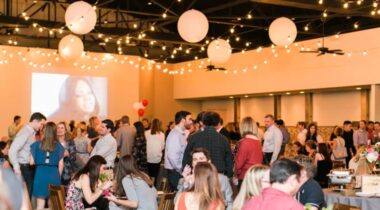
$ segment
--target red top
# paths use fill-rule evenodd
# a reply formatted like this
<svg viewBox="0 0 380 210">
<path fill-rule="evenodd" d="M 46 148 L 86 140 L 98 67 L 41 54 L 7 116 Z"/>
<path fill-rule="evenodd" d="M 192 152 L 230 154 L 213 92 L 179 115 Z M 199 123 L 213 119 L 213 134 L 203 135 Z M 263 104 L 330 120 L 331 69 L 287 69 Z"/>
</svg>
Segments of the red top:
<svg viewBox="0 0 380 210">
<path fill-rule="evenodd" d="M 270 188 L 265 188 L 262 193 L 262 194 L 252 198 L 245 203 L 242 209 L 243 210 L 253 210 L 251 209 L 258 210 L 304 210 L 304 207 L 296 200 L 288 194 L 282 191 L 269 187 Z"/>
<path fill-rule="evenodd" d="M 235 160 L 235 171 L 239 180 L 243 180 L 246 172 L 251 166 L 262 163 L 263 159 L 262 147 L 257 137 L 255 137 L 255 139 L 245 137 L 239 141 L 237 155 L 236 153 Z"/>
</svg>

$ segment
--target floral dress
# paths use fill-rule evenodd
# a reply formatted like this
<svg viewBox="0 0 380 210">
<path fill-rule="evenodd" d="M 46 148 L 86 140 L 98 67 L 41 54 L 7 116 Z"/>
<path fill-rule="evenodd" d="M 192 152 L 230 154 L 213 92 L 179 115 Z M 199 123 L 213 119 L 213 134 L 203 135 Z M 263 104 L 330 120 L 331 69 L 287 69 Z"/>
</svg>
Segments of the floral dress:
<svg viewBox="0 0 380 210">
<path fill-rule="evenodd" d="M 147 173 L 148 169 L 147 168 L 147 155 L 146 144 L 146 140 L 145 136 L 136 136 L 133 148 L 133 154 L 132 154 L 138 168 L 138 169 Z"/>
<path fill-rule="evenodd" d="M 65 206 L 66 210 L 84 210 L 84 205 L 82 201 L 83 197 L 83 193 L 82 190 L 76 187 L 74 181 L 72 181 L 69 186 L 67 192 L 66 200 L 65 202 Z"/>
</svg>

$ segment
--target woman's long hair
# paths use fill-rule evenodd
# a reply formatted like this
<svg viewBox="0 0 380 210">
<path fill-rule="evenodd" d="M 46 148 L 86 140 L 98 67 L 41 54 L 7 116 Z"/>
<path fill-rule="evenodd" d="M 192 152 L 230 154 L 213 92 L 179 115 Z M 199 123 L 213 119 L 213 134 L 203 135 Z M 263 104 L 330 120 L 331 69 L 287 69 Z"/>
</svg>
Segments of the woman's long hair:
<svg viewBox="0 0 380 210">
<path fill-rule="evenodd" d="M 220 185 L 217 171 L 213 165 L 207 162 L 200 162 L 195 165 L 194 171 L 194 184 L 192 190 L 195 193 L 199 195 L 199 210 L 207 210 L 213 202 L 223 203 L 223 197 L 220 189 L 221 189 Z"/>
<path fill-rule="evenodd" d="M 155 118 L 156 119 L 153 119 L 151 127 L 151 134 L 153 135 L 161 133 L 163 133 L 162 124 L 160 120 Z"/>
<path fill-rule="evenodd" d="M 322 154 L 327 161 L 331 162 L 330 151 L 327 144 L 325 143 L 319 143 L 318 146 L 318 153 Z"/>
<path fill-rule="evenodd" d="M 307 140 L 312 140 L 316 142 L 317 142 L 318 130 L 318 128 L 316 124 L 314 123 L 310 123 L 307 129 L 306 141 Z M 315 127 L 315 133 L 313 134 L 311 134 L 310 129 L 311 131 L 311 127 Z"/>
<path fill-rule="evenodd" d="M 239 192 L 233 204 L 233 210 L 240 210 L 243 206 L 246 201 L 252 197 L 257 196 L 261 194 L 262 188 L 261 181 L 264 176 L 264 174 L 270 170 L 269 166 L 263 165 L 253 165 L 255 166 L 250 167 L 246 173 Z"/>
<path fill-rule="evenodd" d="M 57 131 L 57 127 L 55 123 L 53 122 L 47 122 L 45 126 L 43 139 L 42 140 L 41 145 L 41 149 L 47 152 L 53 152 L 55 148 L 56 142 L 58 142 Z"/>
<path fill-rule="evenodd" d="M 145 129 L 142 123 L 143 122 L 138 121 L 133 124 L 135 126 L 136 130 L 136 137 L 142 137 L 142 135 L 145 139 Z"/>
<path fill-rule="evenodd" d="M 130 155 L 125 155 L 120 159 L 116 168 L 116 173 L 115 177 L 116 181 L 116 187 L 115 191 L 118 196 L 124 196 L 125 194 L 125 190 L 124 192 L 122 181 L 126 176 L 130 176 L 131 180 L 133 178 L 137 178 L 142 180 L 147 183 L 149 187 L 153 187 L 153 183 L 149 176 L 137 169 L 136 164 L 133 157 Z"/>
<path fill-rule="evenodd" d="M 107 163 L 105 159 L 102 156 L 96 155 L 89 159 L 86 165 L 79 171 L 74 175 L 73 180 L 78 180 L 82 174 L 87 174 L 87 172 L 90 180 L 90 187 L 92 192 L 95 192 L 96 185 L 97 185 L 100 174 L 100 170 L 102 165 L 106 165 Z"/>
</svg>

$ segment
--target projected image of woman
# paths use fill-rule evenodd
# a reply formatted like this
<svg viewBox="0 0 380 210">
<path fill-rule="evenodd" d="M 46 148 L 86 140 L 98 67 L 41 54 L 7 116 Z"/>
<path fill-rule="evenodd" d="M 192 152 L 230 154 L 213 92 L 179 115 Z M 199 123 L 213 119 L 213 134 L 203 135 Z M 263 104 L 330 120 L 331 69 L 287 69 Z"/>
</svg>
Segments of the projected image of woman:
<svg viewBox="0 0 380 210">
<path fill-rule="evenodd" d="M 78 119 L 82 120 L 86 120 L 93 116 L 97 116 L 99 113 L 99 104 L 97 99 L 95 95 L 90 82 L 85 78 L 72 76 L 67 78 L 60 88 L 59 97 L 59 107 L 57 111 L 51 116 L 52 119 L 67 120 Z"/>
</svg>

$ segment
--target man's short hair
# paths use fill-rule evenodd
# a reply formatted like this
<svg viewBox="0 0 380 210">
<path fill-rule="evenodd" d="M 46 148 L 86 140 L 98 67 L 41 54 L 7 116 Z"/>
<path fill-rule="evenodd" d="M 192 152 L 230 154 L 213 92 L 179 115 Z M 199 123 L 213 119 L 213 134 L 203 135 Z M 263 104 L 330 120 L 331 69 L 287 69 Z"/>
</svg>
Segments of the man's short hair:
<svg viewBox="0 0 380 210">
<path fill-rule="evenodd" d="M 380 122 L 379 121 L 375 121 L 374 124 L 376 124 L 380 125 Z"/>
<path fill-rule="evenodd" d="M 180 123 L 182 119 L 186 119 L 186 116 L 190 115 L 191 113 L 187 111 L 180 111 L 176 113 L 175 116 L 175 123 L 176 125 Z"/>
<path fill-rule="evenodd" d="M 296 124 L 299 125 L 300 125 L 304 127 L 305 128 L 306 127 L 306 123 L 304 121 L 300 121 Z"/>
<path fill-rule="evenodd" d="M 280 126 L 284 126 L 284 121 L 281 119 L 279 119 L 275 121 L 276 124 Z"/>
<path fill-rule="evenodd" d="M 221 119 L 219 114 L 215 112 L 206 112 L 203 116 L 203 117 L 202 121 L 205 126 L 217 126 L 219 124 L 220 120 Z"/>
<path fill-rule="evenodd" d="M 203 117 L 203 115 L 207 112 L 203 111 L 200 111 L 202 112 L 198 113 L 197 118 L 196 116 L 195 122 L 198 123 L 202 121 Z"/>
<path fill-rule="evenodd" d="M 128 116 L 127 115 L 123 115 L 125 116 L 122 116 L 121 120 L 122 124 L 129 124 L 130 122 L 130 120 Z"/>
<path fill-rule="evenodd" d="M 114 124 L 112 120 L 108 119 L 106 119 L 101 122 L 106 125 L 106 128 L 111 130 L 112 133 L 114 129 Z"/>
<path fill-rule="evenodd" d="M 289 159 L 283 158 L 285 159 L 280 159 L 274 162 L 271 167 L 270 172 L 270 182 L 271 184 L 276 183 L 281 183 L 281 184 L 286 182 L 290 176 L 295 175 L 298 180 L 299 180 L 302 167 L 297 163 L 296 162 Z"/>
<path fill-rule="evenodd" d="M 210 155 L 208 150 L 207 149 L 202 147 L 198 147 L 198 148 L 193 149 L 191 153 L 191 156 L 193 156 L 193 154 L 198 153 L 203 153 L 207 159 L 208 160 L 210 160 Z"/>
<path fill-rule="evenodd" d="M 352 122 L 348 120 L 347 120 L 345 121 L 344 121 L 343 125 L 348 125 L 352 124 Z"/>
<path fill-rule="evenodd" d="M 15 122 L 20 119 L 21 119 L 21 116 L 17 115 L 15 117 L 14 115 L 13 122 Z"/>
<path fill-rule="evenodd" d="M 370 124 L 374 124 L 374 122 L 372 121 L 368 121 L 368 126 Z"/>
<path fill-rule="evenodd" d="M 267 114 L 267 116 L 266 114 L 264 118 L 272 118 L 270 119 L 274 120 L 274 116 L 271 114 Z"/>
<path fill-rule="evenodd" d="M 30 118 L 30 122 L 31 122 L 35 120 L 39 121 L 48 119 L 44 116 L 44 115 L 39 112 L 36 112 L 32 114 Z"/>
<path fill-rule="evenodd" d="M 311 157 L 304 155 L 299 155 L 296 157 L 292 159 L 297 162 L 299 164 L 306 170 L 307 176 L 309 178 L 313 178 L 315 174 L 316 170 L 316 169 L 313 163 L 313 159 Z"/>
</svg>

